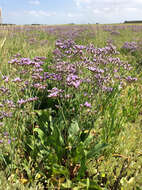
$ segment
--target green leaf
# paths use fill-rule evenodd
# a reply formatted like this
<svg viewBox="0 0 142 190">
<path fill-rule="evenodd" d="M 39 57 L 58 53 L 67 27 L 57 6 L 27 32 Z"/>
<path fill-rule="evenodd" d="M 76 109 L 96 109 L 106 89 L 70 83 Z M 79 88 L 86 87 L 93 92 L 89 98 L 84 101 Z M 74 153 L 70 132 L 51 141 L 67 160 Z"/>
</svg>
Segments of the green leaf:
<svg viewBox="0 0 142 190">
<path fill-rule="evenodd" d="M 67 178 L 66 182 L 61 184 L 62 187 L 66 189 L 71 188 L 72 188 L 72 181 L 68 179 Z"/>
<path fill-rule="evenodd" d="M 92 141 L 94 137 L 93 135 L 88 135 L 88 136 L 85 140 L 84 142 L 85 146 L 91 145 L 90 144 Z"/>
<path fill-rule="evenodd" d="M 69 174 L 68 170 L 66 170 L 68 169 L 63 166 L 56 164 L 53 165 L 53 168 L 52 172 L 53 170 L 53 175 L 61 174 L 67 177 Z"/>
<path fill-rule="evenodd" d="M 108 145 L 104 143 L 100 143 L 102 144 L 97 144 L 97 145 L 90 149 L 89 150 L 87 156 L 88 160 L 89 159 L 95 156 L 98 157 L 103 149 Z"/>
<path fill-rule="evenodd" d="M 44 145 L 45 141 L 45 135 L 43 131 L 39 128 L 36 128 L 32 131 L 37 132 L 42 144 Z"/>
<path fill-rule="evenodd" d="M 51 130 L 54 131 L 53 121 L 52 120 L 52 116 L 51 115 L 49 116 L 50 126 Z"/>
<path fill-rule="evenodd" d="M 34 146 L 34 137 L 35 136 L 31 135 L 29 137 L 29 142 L 27 141 L 26 143 L 33 151 L 35 147 Z"/>
<path fill-rule="evenodd" d="M 74 142 L 79 135 L 80 131 L 80 129 L 78 125 L 77 121 L 73 121 L 71 124 L 70 128 L 69 126 L 68 135 L 69 133 L 68 139 L 69 141 Z"/>
<path fill-rule="evenodd" d="M 94 190 L 102 190 L 102 189 L 95 181 L 89 180 L 89 184 L 88 182 L 88 178 L 86 179 L 84 179 L 78 182 L 80 183 L 76 184 L 76 187 L 72 189 L 75 190 L 83 189 Z"/>
</svg>

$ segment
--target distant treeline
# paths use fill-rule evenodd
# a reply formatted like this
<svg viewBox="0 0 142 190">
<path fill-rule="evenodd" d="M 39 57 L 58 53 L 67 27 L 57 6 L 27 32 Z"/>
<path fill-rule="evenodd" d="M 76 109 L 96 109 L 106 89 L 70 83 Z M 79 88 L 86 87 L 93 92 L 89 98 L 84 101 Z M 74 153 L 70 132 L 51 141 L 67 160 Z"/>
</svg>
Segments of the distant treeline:
<svg viewBox="0 0 142 190">
<path fill-rule="evenodd" d="M 43 25 L 41 24 L 28 24 L 31 25 Z"/>
<path fill-rule="evenodd" d="M 124 24 L 127 23 L 125 24 L 130 23 L 142 23 L 142 20 L 136 20 L 132 21 L 125 21 Z"/>
<path fill-rule="evenodd" d="M 5 23 L 1 23 L 0 25 L 4 26 L 11 25 L 17 25 L 15 24 L 11 24 Z"/>
</svg>

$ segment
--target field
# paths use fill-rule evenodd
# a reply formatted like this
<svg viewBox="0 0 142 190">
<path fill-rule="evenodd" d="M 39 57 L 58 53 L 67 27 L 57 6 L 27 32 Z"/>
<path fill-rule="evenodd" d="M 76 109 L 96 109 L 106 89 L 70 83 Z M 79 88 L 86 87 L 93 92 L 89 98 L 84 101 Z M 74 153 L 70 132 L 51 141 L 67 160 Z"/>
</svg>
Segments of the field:
<svg viewBox="0 0 142 190">
<path fill-rule="evenodd" d="M 81 189 L 100 190 L 142 190 L 142 140 L 141 136 L 142 132 L 142 25 L 138 24 L 90 25 L 71 25 L 43 26 L 0 26 L 0 190 L 23 190 L 28 189 L 32 190 L 53 189 L 70 189 L 77 190 Z"/>
</svg>

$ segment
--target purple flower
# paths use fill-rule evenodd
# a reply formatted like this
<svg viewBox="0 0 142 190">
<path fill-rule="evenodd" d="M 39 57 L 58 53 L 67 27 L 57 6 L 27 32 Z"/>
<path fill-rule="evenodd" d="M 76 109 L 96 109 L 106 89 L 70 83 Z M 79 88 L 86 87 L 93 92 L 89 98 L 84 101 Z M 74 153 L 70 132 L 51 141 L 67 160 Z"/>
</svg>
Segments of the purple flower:
<svg viewBox="0 0 142 190">
<path fill-rule="evenodd" d="M 59 74 L 53 74 L 51 77 L 52 80 L 57 80 L 58 81 L 62 80 L 62 76 Z"/>
<path fill-rule="evenodd" d="M 89 70 L 93 72 L 96 72 L 97 71 L 96 67 L 88 67 Z"/>
<path fill-rule="evenodd" d="M 2 76 L 2 79 L 6 82 L 8 82 L 9 81 L 9 77 L 7 76 Z"/>
<path fill-rule="evenodd" d="M 126 80 L 129 82 L 137 81 L 137 78 L 129 76 L 125 78 L 127 79 Z"/>
<path fill-rule="evenodd" d="M 74 48 L 80 50 L 82 50 L 86 48 L 85 46 L 81 45 L 75 45 Z"/>
<path fill-rule="evenodd" d="M 16 53 L 18 54 L 14 55 L 15 58 L 21 57 L 21 54 L 20 53 Z"/>
<path fill-rule="evenodd" d="M 112 89 L 114 88 L 110 87 L 103 86 L 102 89 L 104 92 L 112 92 L 114 90 Z"/>
<path fill-rule="evenodd" d="M 75 86 L 73 87 L 78 88 L 80 85 L 82 81 L 77 75 L 71 74 L 69 75 L 68 75 L 66 80 L 68 85 L 71 86 Z"/>
<path fill-rule="evenodd" d="M 14 79 L 13 78 L 12 82 L 21 82 L 22 80 L 18 77 Z"/>
<path fill-rule="evenodd" d="M 2 133 L 5 135 L 3 136 L 9 136 L 9 133 L 7 132 Z"/>
<path fill-rule="evenodd" d="M 1 111 L 0 114 L 0 119 L 7 118 L 8 118 L 12 117 L 12 113 L 11 112 L 7 112 Z"/>
<path fill-rule="evenodd" d="M 35 67 L 38 68 L 42 67 L 41 66 L 41 64 L 39 63 L 35 63 Z"/>
<path fill-rule="evenodd" d="M 33 69 L 33 72 L 39 73 L 37 72 L 43 72 L 43 69 L 41 68 L 37 69 Z"/>
<path fill-rule="evenodd" d="M 5 93 L 9 90 L 8 89 L 4 87 L 0 87 L 0 91 L 3 91 L 1 92 Z"/>
<path fill-rule="evenodd" d="M 84 104 L 85 107 L 90 108 L 92 107 L 91 104 L 86 101 Z"/>
<path fill-rule="evenodd" d="M 38 88 L 42 85 L 39 83 L 37 83 L 33 85 L 35 88 Z"/>
<path fill-rule="evenodd" d="M 8 144 L 12 143 L 11 142 L 11 139 L 8 139 Z"/>
<path fill-rule="evenodd" d="M 4 103 L 7 104 L 8 107 L 10 108 L 14 108 L 15 106 L 15 105 L 12 100 L 5 100 Z"/>
<path fill-rule="evenodd" d="M 3 111 L 3 116 L 7 118 L 13 117 L 12 116 L 12 112 L 6 112 L 8 113 L 4 112 Z"/>
<path fill-rule="evenodd" d="M 78 81 L 74 81 L 69 84 L 73 86 L 76 88 L 78 88 L 80 86 L 81 82 L 81 80 L 76 80 Z"/>
<path fill-rule="evenodd" d="M 39 73 L 35 73 L 32 75 L 32 79 L 37 80 L 43 80 L 43 78 Z"/>
<path fill-rule="evenodd" d="M 62 91 L 64 90 L 59 89 L 55 87 L 50 90 L 47 91 L 51 93 L 47 96 L 50 97 L 59 97 L 60 93 L 64 92 Z"/>
<path fill-rule="evenodd" d="M 68 76 L 66 80 L 68 82 L 74 81 L 79 79 L 80 78 L 76 75 L 71 74 L 69 75 Z"/>
<path fill-rule="evenodd" d="M 104 70 L 103 69 L 99 69 L 95 67 L 88 67 L 89 70 L 93 72 L 102 73 L 104 73 Z"/>
<path fill-rule="evenodd" d="M 13 59 L 7 63 L 12 64 L 19 63 L 19 61 L 16 57 L 15 59 Z"/>
<path fill-rule="evenodd" d="M 62 53 L 61 52 L 58 48 L 54 50 L 53 53 L 55 55 L 59 57 L 62 57 Z"/>
<path fill-rule="evenodd" d="M 26 103 L 26 101 L 22 99 L 21 99 L 17 101 L 17 104 L 22 105 Z"/>
<path fill-rule="evenodd" d="M 24 83 L 25 85 L 29 85 L 29 81 L 25 81 Z"/>
<path fill-rule="evenodd" d="M 38 99 L 38 97 L 32 97 L 30 98 L 29 98 L 25 101 L 27 102 L 31 102 L 39 100 Z"/>
<path fill-rule="evenodd" d="M 21 99 L 17 101 L 17 105 L 18 103 L 19 105 L 20 106 L 28 102 L 32 102 L 38 100 L 38 97 L 32 97 L 30 98 L 29 98 L 25 100 Z"/>
</svg>

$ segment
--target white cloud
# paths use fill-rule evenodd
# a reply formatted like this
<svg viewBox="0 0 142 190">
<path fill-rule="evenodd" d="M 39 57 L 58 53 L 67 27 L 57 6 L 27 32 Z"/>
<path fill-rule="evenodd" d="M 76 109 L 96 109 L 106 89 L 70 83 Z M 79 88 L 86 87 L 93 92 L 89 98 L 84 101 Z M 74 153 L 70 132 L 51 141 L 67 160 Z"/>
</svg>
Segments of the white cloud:
<svg viewBox="0 0 142 190">
<path fill-rule="evenodd" d="M 72 14 L 73 13 L 69 13 L 66 15 L 70 18 L 75 18 L 76 15 Z"/>
<path fill-rule="evenodd" d="M 29 11 L 25 11 L 26 14 L 31 15 L 35 17 L 46 17 L 55 16 L 56 14 L 56 12 L 51 12 L 40 10 L 36 11 L 38 10 L 31 10 Z"/>
<path fill-rule="evenodd" d="M 94 8 L 95 6 L 95 8 L 100 7 L 112 6 L 116 7 L 114 6 L 120 7 L 125 6 L 129 6 L 131 5 L 133 7 L 138 7 L 142 5 L 142 0 L 73 0 L 75 3 L 77 7 L 81 7 L 83 8 L 87 6 L 88 7 Z"/>
<path fill-rule="evenodd" d="M 55 15 L 57 15 L 56 12 L 47 11 L 41 10 L 28 10 L 30 11 L 24 10 L 26 11 L 14 11 L 8 12 L 8 14 L 4 18 L 4 22 L 7 23 L 25 24 L 37 24 L 35 23 L 42 24 L 56 24 L 56 21 L 58 17 Z M 49 18 L 53 17 L 52 18 L 52 19 Z"/>
<path fill-rule="evenodd" d="M 83 3 L 84 4 L 88 4 L 92 3 L 93 0 L 73 0 L 75 3 L 77 7 L 81 7 Z"/>
<path fill-rule="evenodd" d="M 98 9 L 94 9 L 93 12 L 95 14 L 100 14 L 101 12 L 102 11 Z"/>
<path fill-rule="evenodd" d="M 29 4 L 35 5 L 39 5 L 40 3 L 40 1 L 38 0 L 33 0 L 29 1 Z"/>
<path fill-rule="evenodd" d="M 78 18 L 82 16 L 82 14 L 76 13 L 67 13 L 67 17 L 72 18 Z"/>
<path fill-rule="evenodd" d="M 136 19 L 140 20 L 142 17 L 142 0 L 73 0 L 78 10 L 78 12 L 82 13 L 83 16 L 84 14 L 84 21 L 87 20 L 90 22 L 94 23 L 96 22 L 103 23 L 122 22 L 126 20 L 136 20 Z"/>
<path fill-rule="evenodd" d="M 138 11 L 138 8 L 129 7 L 124 9 L 127 11 L 131 11 L 129 12 Z"/>
<path fill-rule="evenodd" d="M 136 3 L 142 4 L 142 0 L 135 0 L 135 4 Z"/>
</svg>

